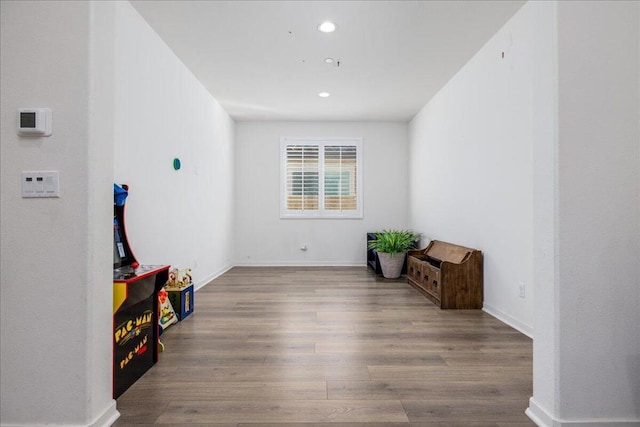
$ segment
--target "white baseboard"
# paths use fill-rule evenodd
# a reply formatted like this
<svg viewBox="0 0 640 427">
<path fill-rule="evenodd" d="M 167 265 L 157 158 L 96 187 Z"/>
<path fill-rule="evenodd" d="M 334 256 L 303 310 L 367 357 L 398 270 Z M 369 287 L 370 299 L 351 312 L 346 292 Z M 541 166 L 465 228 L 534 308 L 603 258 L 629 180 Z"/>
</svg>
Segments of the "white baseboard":
<svg viewBox="0 0 640 427">
<path fill-rule="evenodd" d="M 542 427 L 550 427 L 554 425 L 553 418 L 541 407 L 536 403 L 532 396 L 529 400 L 529 406 L 526 410 L 525 413 L 537 426 Z"/>
<path fill-rule="evenodd" d="M 494 317 L 517 330 L 532 339 L 533 339 L 533 328 L 529 325 L 525 324 L 518 320 L 483 302 L 483 311 L 484 311 Z"/>
<path fill-rule="evenodd" d="M 103 414 L 96 418 L 92 423 L 87 426 L 90 427 L 106 427 L 110 426 L 115 423 L 115 422 L 120 416 L 119 410 L 117 412 L 116 401 L 112 400 L 110 405 L 106 409 Z"/>
<path fill-rule="evenodd" d="M 239 262 L 234 265 L 238 267 L 365 267 L 367 266 L 366 262 L 360 261 L 348 261 L 344 262 L 328 261 L 330 262 L 322 261 L 284 261 L 286 262 L 278 261 L 276 262 Z"/>
<path fill-rule="evenodd" d="M 91 422 L 87 424 L 63 423 L 58 424 L 56 423 L 28 424 L 20 423 L 21 424 L 0 423 L 0 427 L 24 427 L 28 425 L 30 427 L 57 427 L 55 426 L 64 427 L 108 427 L 114 424 L 116 420 L 120 417 L 120 413 L 116 410 L 116 401 L 112 399 L 110 403 L 103 413 L 98 416 Z"/>
<path fill-rule="evenodd" d="M 317 266 L 326 267 L 366 267 L 366 263 L 346 263 L 342 264 L 321 262 L 317 263 L 305 263 L 295 262 L 283 263 L 277 262 L 279 263 L 240 263 L 228 266 L 208 276 L 194 284 L 194 291 L 197 291 L 204 286 L 235 267 L 319 267 Z"/>
<path fill-rule="evenodd" d="M 198 290 L 213 280 L 219 277 L 234 267 L 234 265 L 230 265 L 218 271 L 213 273 L 201 280 L 194 284 L 194 291 Z"/>
<path fill-rule="evenodd" d="M 533 397 L 529 400 L 529 406 L 525 413 L 537 426 L 542 427 L 625 427 L 640 426 L 640 419 L 630 420 L 585 419 L 579 420 L 564 420 L 555 418 L 539 405 L 537 403 Z"/>
</svg>

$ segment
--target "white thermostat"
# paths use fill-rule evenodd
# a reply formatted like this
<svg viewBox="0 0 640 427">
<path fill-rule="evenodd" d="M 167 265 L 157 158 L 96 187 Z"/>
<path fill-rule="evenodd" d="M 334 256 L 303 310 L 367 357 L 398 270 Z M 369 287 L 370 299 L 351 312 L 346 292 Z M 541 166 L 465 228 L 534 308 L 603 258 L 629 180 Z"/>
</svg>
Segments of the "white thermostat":
<svg viewBox="0 0 640 427">
<path fill-rule="evenodd" d="M 52 114 L 50 108 L 20 108 L 18 116 L 18 135 L 29 136 L 50 136 L 52 133 Z"/>
</svg>

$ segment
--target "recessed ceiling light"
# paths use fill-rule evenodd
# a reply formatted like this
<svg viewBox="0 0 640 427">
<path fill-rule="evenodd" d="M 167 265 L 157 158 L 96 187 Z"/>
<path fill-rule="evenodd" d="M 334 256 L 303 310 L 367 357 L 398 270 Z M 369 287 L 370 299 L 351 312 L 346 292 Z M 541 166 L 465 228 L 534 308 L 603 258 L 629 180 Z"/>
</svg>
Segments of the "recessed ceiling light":
<svg viewBox="0 0 640 427">
<path fill-rule="evenodd" d="M 327 58 L 325 58 L 324 62 L 328 64 L 332 64 L 334 61 L 334 59 L 329 57 Z"/>
<path fill-rule="evenodd" d="M 330 96 L 330 93 L 326 92 L 322 92 L 318 93 L 318 96 L 324 98 L 326 98 Z"/>
<path fill-rule="evenodd" d="M 326 33 L 330 33 L 335 31 L 337 27 L 334 23 L 329 21 L 326 21 L 322 23 L 317 27 L 319 31 Z"/>
</svg>

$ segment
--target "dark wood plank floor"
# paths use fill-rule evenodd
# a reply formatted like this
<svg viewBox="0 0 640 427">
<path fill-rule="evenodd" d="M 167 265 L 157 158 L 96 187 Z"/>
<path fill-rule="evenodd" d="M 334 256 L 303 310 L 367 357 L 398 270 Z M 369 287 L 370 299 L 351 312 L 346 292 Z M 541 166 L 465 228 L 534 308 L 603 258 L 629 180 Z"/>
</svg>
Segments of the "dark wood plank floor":
<svg viewBox="0 0 640 427">
<path fill-rule="evenodd" d="M 166 348 L 155 366 L 117 400 L 121 416 L 115 426 L 162 424 L 180 426 L 196 424 L 210 426 L 363 426 L 494 426 L 527 427 L 535 425 L 524 415 L 532 389 L 532 343 L 530 339 L 480 310 L 439 310 L 406 283 L 406 279 L 388 280 L 378 277 L 364 267 L 342 268 L 234 268 L 195 293 L 195 314 L 168 329 L 161 338 Z"/>
</svg>

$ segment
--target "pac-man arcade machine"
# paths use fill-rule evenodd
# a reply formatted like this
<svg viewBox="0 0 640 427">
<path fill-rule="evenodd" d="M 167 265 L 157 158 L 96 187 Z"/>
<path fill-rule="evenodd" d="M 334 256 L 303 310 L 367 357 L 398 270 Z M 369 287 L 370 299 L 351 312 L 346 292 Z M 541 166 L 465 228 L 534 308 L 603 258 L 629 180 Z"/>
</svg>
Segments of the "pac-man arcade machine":
<svg viewBox="0 0 640 427">
<path fill-rule="evenodd" d="M 114 184 L 114 225 L 113 284 L 113 397 L 117 398 L 123 393 L 157 362 L 159 345 L 158 314 L 158 292 L 167 281 L 169 266 L 159 265 L 140 265 L 132 252 L 127 236 L 125 224 L 125 206 L 128 193 L 128 186 Z"/>
</svg>

